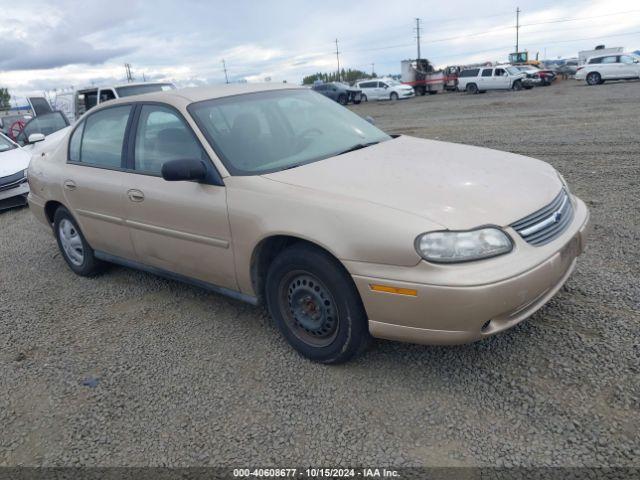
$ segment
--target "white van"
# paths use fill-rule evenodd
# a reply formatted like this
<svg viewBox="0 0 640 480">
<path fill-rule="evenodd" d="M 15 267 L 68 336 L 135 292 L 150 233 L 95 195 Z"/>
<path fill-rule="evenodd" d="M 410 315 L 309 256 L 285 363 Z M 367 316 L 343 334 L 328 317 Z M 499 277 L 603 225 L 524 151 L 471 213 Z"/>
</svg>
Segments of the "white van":
<svg viewBox="0 0 640 480">
<path fill-rule="evenodd" d="M 147 93 L 171 90 L 176 88 L 174 84 L 167 82 L 148 82 L 144 83 L 130 83 L 119 85 L 100 87 L 92 87 L 66 92 L 58 93 L 54 101 L 55 109 L 64 112 L 68 119 L 73 123 L 88 110 L 101 103 L 118 98 Z"/>
<path fill-rule="evenodd" d="M 373 79 L 357 82 L 355 86 L 362 90 L 362 101 L 375 100 L 395 100 L 414 97 L 415 93 L 413 87 L 401 83 L 392 79 Z"/>
</svg>

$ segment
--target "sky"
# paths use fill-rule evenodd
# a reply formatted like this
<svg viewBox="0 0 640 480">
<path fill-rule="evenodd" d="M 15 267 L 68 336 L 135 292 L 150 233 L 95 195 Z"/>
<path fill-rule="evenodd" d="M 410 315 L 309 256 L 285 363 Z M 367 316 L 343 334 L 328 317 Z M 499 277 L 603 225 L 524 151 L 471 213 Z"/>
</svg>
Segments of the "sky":
<svg viewBox="0 0 640 480">
<path fill-rule="evenodd" d="M 534 56 L 537 51 L 541 58 L 576 57 L 579 50 L 591 49 L 596 45 L 621 46 L 630 51 L 640 49 L 640 3 L 636 0 L 526 0 L 458 1 L 404 0 L 397 2 L 386 0 L 325 0 L 321 2 L 305 0 L 234 1 L 202 0 L 82 0 L 22 0 L 18 2 L 0 0 L 0 87 L 8 87 L 13 95 L 20 96 L 48 91 L 124 82 L 126 78 L 124 63 L 130 63 L 135 80 L 169 80 L 181 87 L 225 82 L 222 59 L 226 62 L 229 80 L 255 82 L 267 80 L 300 84 L 303 76 L 320 71 L 336 71 L 336 38 L 342 66 L 384 74 L 399 73 L 401 59 L 416 58 L 415 17 L 421 18 L 421 56 L 440 66 L 505 60 L 515 48 L 516 7 L 520 7 L 520 46 Z"/>
</svg>

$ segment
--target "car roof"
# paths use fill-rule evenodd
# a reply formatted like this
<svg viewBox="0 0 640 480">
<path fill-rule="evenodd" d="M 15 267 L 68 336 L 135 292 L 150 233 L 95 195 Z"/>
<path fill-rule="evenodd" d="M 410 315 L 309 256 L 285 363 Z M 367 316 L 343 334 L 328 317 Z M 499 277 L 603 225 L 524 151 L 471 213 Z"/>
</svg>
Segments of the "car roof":
<svg viewBox="0 0 640 480">
<path fill-rule="evenodd" d="M 244 84 L 231 84 L 184 88 L 159 92 L 152 92 L 124 97 L 109 101 L 96 106 L 98 107 L 140 101 L 161 102 L 176 105 L 186 105 L 195 102 L 238 95 L 267 91 L 290 89 L 294 89 L 307 90 L 302 87 L 287 84 L 255 83 L 248 83 Z"/>
</svg>

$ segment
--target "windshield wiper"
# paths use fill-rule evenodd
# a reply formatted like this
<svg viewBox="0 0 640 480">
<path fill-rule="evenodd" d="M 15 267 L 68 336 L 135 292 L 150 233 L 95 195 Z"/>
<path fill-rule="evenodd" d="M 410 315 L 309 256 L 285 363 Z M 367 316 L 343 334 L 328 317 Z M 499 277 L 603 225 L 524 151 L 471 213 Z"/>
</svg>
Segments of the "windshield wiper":
<svg viewBox="0 0 640 480">
<path fill-rule="evenodd" d="M 380 143 L 379 141 L 372 141 L 374 142 L 365 143 L 361 143 L 354 145 L 351 147 L 345 150 L 340 152 L 335 155 L 336 156 L 344 154 L 361 149 Z"/>
</svg>

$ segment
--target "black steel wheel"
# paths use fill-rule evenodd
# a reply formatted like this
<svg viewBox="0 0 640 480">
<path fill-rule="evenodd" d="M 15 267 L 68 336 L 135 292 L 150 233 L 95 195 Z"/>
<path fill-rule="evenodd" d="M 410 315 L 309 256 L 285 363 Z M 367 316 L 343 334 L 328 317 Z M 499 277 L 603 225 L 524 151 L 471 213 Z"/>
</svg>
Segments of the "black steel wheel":
<svg viewBox="0 0 640 480">
<path fill-rule="evenodd" d="M 352 278 L 340 263 L 325 251 L 306 243 L 299 243 L 285 249 L 273 261 L 268 270 L 265 287 L 265 296 L 268 309 L 281 333 L 294 349 L 307 358 L 321 363 L 334 364 L 346 362 L 364 349 L 369 341 L 368 320 L 358 292 Z"/>
</svg>

